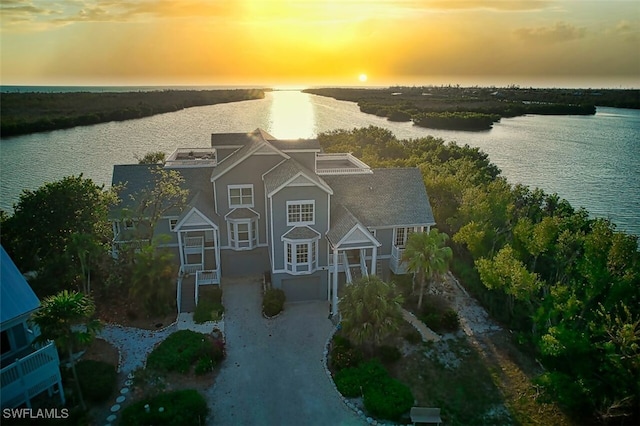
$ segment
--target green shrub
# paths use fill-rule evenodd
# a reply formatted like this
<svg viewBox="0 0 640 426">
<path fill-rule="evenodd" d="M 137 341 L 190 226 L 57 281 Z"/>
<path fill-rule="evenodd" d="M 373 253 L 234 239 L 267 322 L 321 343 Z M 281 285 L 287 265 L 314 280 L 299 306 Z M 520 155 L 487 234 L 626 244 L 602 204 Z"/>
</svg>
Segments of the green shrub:
<svg viewBox="0 0 640 426">
<path fill-rule="evenodd" d="M 385 380 L 378 382 L 376 386 L 369 386 L 364 391 L 364 403 L 365 407 L 370 414 L 377 417 L 394 421 L 399 419 L 402 415 L 410 410 L 414 403 L 414 398 L 411 391 L 407 386 L 400 382 L 387 376 Z"/>
<path fill-rule="evenodd" d="M 215 364 L 211 357 L 206 356 L 199 359 L 198 360 L 195 366 L 194 371 L 196 375 L 203 375 L 214 370 Z"/>
<path fill-rule="evenodd" d="M 283 309 L 285 300 L 285 296 L 284 291 L 280 289 L 270 288 L 265 291 L 263 299 L 263 313 L 268 317 L 272 317 L 280 313 Z"/>
<path fill-rule="evenodd" d="M 384 345 L 376 348 L 376 354 L 384 364 L 391 364 L 397 362 L 402 356 L 401 352 L 397 347 L 393 346 Z"/>
<path fill-rule="evenodd" d="M 200 290 L 198 304 L 194 313 L 194 321 L 199 324 L 209 321 L 217 321 L 221 319 L 224 312 L 224 308 L 222 304 L 222 290 L 217 287 L 209 286 Z"/>
<path fill-rule="evenodd" d="M 153 350 L 149 356 L 147 362 L 148 368 L 167 372 L 176 371 L 182 373 L 187 373 L 194 364 L 203 358 L 217 359 L 220 355 L 220 348 L 206 335 L 189 330 L 181 330 L 172 334 Z M 222 358 L 224 355 L 224 347 L 222 347 Z"/>
<path fill-rule="evenodd" d="M 121 424 L 125 426 L 152 425 L 193 425 L 204 424 L 208 411 L 206 400 L 195 390 L 187 389 L 161 394 L 153 398 L 147 398 L 132 404 L 123 410 Z M 150 409 L 147 414 L 144 406 L 148 404 Z M 163 412 L 158 411 L 160 407 L 164 408 Z"/>
<path fill-rule="evenodd" d="M 346 338 L 337 334 L 333 336 L 331 352 L 330 354 L 331 366 L 337 371 L 351 367 L 356 367 L 364 358 L 361 349 L 352 347 L 351 342 Z"/>
<path fill-rule="evenodd" d="M 378 360 L 372 360 L 367 362 L 362 363 L 357 367 L 346 368 L 336 373 L 334 380 L 337 388 L 342 395 L 346 397 L 356 397 L 361 396 L 368 387 L 376 387 L 381 382 L 385 380 L 388 376 L 386 369 L 382 366 Z"/>
<path fill-rule="evenodd" d="M 92 360 L 81 360 L 76 365 L 76 370 L 78 375 L 78 379 L 84 396 L 89 400 L 93 402 L 100 403 L 109 399 L 115 391 L 117 384 L 117 374 L 115 366 L 104 362 Z"/>
<path fill-rule="evenodd" d="M 441 320 L 441 324 L 444 330 L 452 332 L 458 330 L 460 325 L 459 322 L 459 316 L 455 310 L 448 308 L 442 315 Z"/>
</svg>

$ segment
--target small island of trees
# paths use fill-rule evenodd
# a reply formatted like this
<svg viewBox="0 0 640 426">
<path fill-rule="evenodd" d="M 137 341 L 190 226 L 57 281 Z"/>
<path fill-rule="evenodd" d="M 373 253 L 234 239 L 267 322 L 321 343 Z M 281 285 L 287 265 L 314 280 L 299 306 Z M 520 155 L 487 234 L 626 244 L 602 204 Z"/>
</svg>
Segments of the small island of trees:
<svg viewBox="0 0 640 426">
<path fill-rule="evenodd" d="M 418 126 L 437 129 L 474 131 L 488 130 L 503 117 L 513 117 L 528 114 L 553 115 L 593 115 L 596 111 L 595 105 L 629 108 L 640 108 L 640 90 L 632 90 L 522 89 L 514 86 L 506 88 L 487 88 L 477 87 L 463 88 L 458 86 L 424 87 L 401 87 L 397 86 L 383 89 L 327 88 L 306 89 L 306 93 L 332 97 L 339 100 L 357 102 L 361 112 L 385 117 L 390 121 L 411 121 Z"/>
</svg>

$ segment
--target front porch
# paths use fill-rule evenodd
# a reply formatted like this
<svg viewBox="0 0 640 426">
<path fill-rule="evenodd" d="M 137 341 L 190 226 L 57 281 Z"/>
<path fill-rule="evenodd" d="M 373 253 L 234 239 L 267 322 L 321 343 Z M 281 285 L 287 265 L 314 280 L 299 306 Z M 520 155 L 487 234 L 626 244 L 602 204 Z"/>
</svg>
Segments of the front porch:
<svg viewBox="0 0 640 426">
<path fill-rule="evenodd" d="M 59 360 L 57 350 L 52 341 L 40 348 L 31 351 L 0 370 L 0 379 L 1 387 L 0 396 L 2 408 L 15 407 L 25 404 L 29 409 L 31 405 L 31 399 L 46 390 L 51 395 L 55 392 L 60 394 L 61 404 L 65 403 L 64 395 L 59 367 Z"/>
</svg>

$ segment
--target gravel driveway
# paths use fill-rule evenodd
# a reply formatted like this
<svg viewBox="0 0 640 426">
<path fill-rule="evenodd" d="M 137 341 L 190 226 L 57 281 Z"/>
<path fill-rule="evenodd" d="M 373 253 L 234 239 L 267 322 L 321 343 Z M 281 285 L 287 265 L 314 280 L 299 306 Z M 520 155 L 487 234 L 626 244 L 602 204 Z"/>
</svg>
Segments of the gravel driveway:
<svg viewBox="0 0 640 426">
<path fill-rule="evenodd" d="M 227 356 L 214 384 L 207 392 L 212 414 L 209 419 L 210 425 L 363 425 L 363 421 L 344 405 L 323 368 L 323 354 L 324 346 L 333 326 L 328 317 L 328 302 L 308 302 L 287 304 L 283 313 L 278 318 L 267 320 L 261 316 L 261 284 L 258 278 L 225 279 L 223 283 L 225 312 L 225 329 Z"/>
</svg>

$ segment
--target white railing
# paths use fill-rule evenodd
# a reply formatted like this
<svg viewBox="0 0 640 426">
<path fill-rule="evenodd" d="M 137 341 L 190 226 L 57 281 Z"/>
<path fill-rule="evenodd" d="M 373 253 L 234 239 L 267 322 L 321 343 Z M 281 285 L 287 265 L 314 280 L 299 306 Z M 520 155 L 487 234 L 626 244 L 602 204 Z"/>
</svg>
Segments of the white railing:
<svg viewBox="0 0 640 426">
<path fill-rule="evenodd" d="M 361 255 L 360 258 L 360 266 L 363 277 L 368 277 L 368 269 L 367 269 L 365 256 Z"/>
<path fill-rule="evenodd" d="M 407 271 L 407 267 L 406 263 L 402 261 L 403 254 L 404 252 L 404 248 L 397 247 L 397 246 L 393 244 L 391 253 L 390 266 L 391 270 L 396 274 L 405 274 Z"/>
<path fill-rule="evenodd" d="M 197 248 L 204 246 L 204 238 L 200 236 L 196 237 L 187 237 L 184 239 L 185 247 L 190 248 L 195 247 L 199 247 Z"/>
<path fill-rule="evenodd" d="M 346 251 L 343 251 L 342 254 L 344 267 L 344 271 L 346 276 L 346 281 L 347 283 L 351 283 L 353 281 L 350 269 L 347 255 Z"/>
<path fill-rule="evenodd" d="M 187 264 L 181 265 L 180 270 L 181 271 L 179 271 L 181 275 L 188 274 L 194 274 L 204 269 L 204 265 L 201 263 L 197 264 Z"/>
<path fill-rule="evenodd" d="M 372 172 L 369 166 L 350 153 L 320 153 L 316 155 L 316 171 L 318 175 L 331 175 L 354 174 L 359 174 L 372 173 Z M 328 164 L 323 164 L 323 163 L 333 161 L 347 161 L 351 166 L 341 167 L 332 167 Z"/>
<path fill-rule="evenodd" d="M 202 270 L 196 272 L 196 285 L 218 284 L 220 283 L 218 270 Z"/>
<path fill-rule="evenodd" d="M 180 273 L 177 280 L 177 294 L 176 298 L 177 304 L 177 313 L 180 314 L 181 312 L 181 306 L 182 294 L 181 296 L 182 290 L 182 279 L 183 281 L 182 273 Z"/>
<path fill-rule="evenodd" d="M 24 357 L 17 360 L 0 371 L 1 395 L 1 401 L 2 407 L 12 407 L 24 403 L 30 406 L 30 401 L 33 397 L 57 384 L 61 386 L 61 380 L 59 368 L 59 360 L 56 348 L 52 341 L 41 348 Z M 63 393 L 60 398 L 64 401 Z"/>
</svg>

